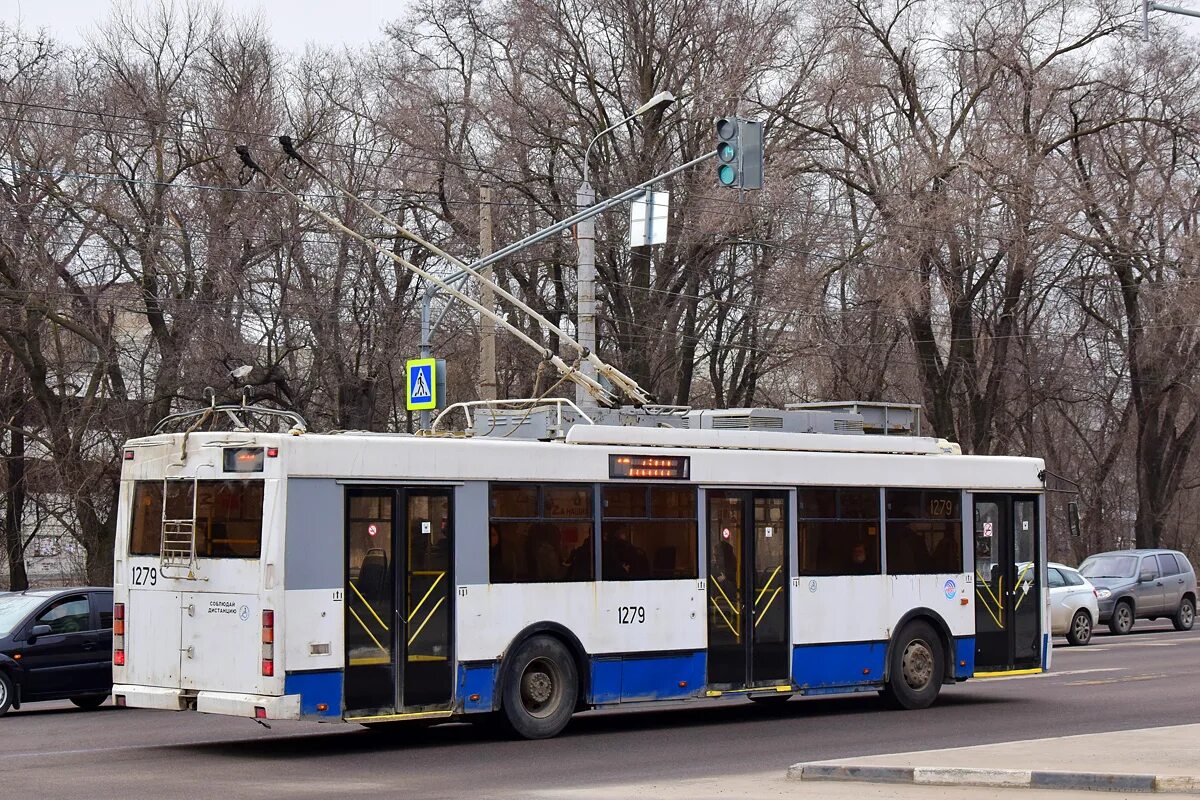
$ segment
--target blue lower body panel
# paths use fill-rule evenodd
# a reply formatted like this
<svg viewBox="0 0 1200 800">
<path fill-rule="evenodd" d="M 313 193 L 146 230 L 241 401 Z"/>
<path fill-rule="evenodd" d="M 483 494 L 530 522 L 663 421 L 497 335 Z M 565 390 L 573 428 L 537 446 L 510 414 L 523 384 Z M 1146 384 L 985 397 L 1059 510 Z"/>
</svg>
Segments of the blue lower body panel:
<svg viewBox="0 0 1200 800">
<path fill-rule="evenodd" d="M 494 663 L 482 664 L 458 665 L 457 697 L 461 699 L 465 713 L 492 711 L 497 705 L 494 695 L 496 685 L 497 665 Z"/>
<path fill-rule="evenodd" d="M 596 704 L 623 702 L 680 699 L 696 696 L 704 691 L 706 660 L 704 652 L 649 655 L 628 655 L 617 657 L 596 657 L 591 662 L 591 691 L 589 702 Z"/>
<path fill-rule="evenodd" d="M 865 685 L 878 685 L 883 682 L 887 643 L 881 641 L 797 646 L 793 652 L 792 681 L 803 690 L 808 690 Z"/>
<path fill-rule="evenodd" d="M 341 717 L 343 674 L 340 670 L 307 672 L 286 672 L 284 691 L 285 695 L 299 695 L 301 718 L 336 719 Z M 318 704 L 324 704 L 326 710 L 318 710 Z"/>
<path fill-rule="evenodd" d="M 974 637 L 960 637 L 955 639 L 955 669 L 954 674 L 956 678 L 966 678 L 971 676 L 974 672 L 976 646 Z"/>
</svg>

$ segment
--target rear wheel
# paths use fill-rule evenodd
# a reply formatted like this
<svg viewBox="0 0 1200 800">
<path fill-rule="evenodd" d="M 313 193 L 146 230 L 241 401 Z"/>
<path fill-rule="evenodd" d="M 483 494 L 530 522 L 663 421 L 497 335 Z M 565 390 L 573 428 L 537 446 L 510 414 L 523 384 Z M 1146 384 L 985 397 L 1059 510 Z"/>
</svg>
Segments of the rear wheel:
<svg viewBox="0 0 1200 800">
<path fill-rule="evenodd" d="M 1134 617 L 1132 605 L 1126 600 L 1122 600 L 1115 605 L 1112 616 L 1108 624 L 1111 632 L 1115 634 L 1121 635 L 1129 633 L 1132 629 L 1134 624 Z"/>
<path fill-rule="evenodd" d="M 915 621 L 906 626 L 896 640 L 891 652 L 888 681 L 881 693 L 892 706 L 907 709 L 918 709 L 927 707 L 932 704 L 938 695 L 944 675 L 945 659 L 940 638 L 931 625 L 922 621 Z"/>
<path fill-rule="evenodd" d="M 1180 606 L 1176 613 L 1172 618 L 1172 622 L 1176 631 L 1187 631 L 1192 629 L 1195 619 L 1195 601 L 1189 597 L 1185 597 L 1181 602 Z"/>
<path fill-rule="evenodd" d="M 69 698 L 73 704 L 81 709 L 88 710 L 96 709 L 100 706 L 108 699 L 108 695 L 89 695 L 85 696 L 80 696 Z"/>
<path fill-rule="evenodd" d="M 0 671 L 0 716 L 6 714 L 11 707 L 14 697 L 14 686 L 12 680 L 2 671 Z"/>
<path fill-rule="evenodd" d="M 522 738 L 537 739 L 553 737 L 564 729 L 573 713 L 578 696 L 578 676 L 573 656 L 560 641 L 548 636 L 535 636 L 518 647 L 512 658 L 503 689 L 502 712 L 510 728 Z"/>
<path fill-rule="evenodd" d="M 1070 644 L 1078 646 L 1086 645 L 1090 642 L 1093 627 L 1091 615 L 1086 609 L 1080 609 L 1075 614 L 1072 620 L 1070 628 L 1067 634 L 1067 639 Z"/>
</svg>

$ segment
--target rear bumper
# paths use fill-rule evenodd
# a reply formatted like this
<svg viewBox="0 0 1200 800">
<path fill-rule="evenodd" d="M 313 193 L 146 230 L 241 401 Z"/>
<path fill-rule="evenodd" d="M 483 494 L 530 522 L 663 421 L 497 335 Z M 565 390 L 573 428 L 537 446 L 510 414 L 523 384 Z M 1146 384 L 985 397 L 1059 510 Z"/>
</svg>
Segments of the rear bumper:
<svg viewBox="0 0 1200 800">
<path fill-rule="evenodd" d="M 237 693 L 202 691 L 194 694 L 186 693 L 180 689 L 119 684 L 113 686 L 113 696 L 123 698 L 126 706 L 130 707 L 180 711 L 192 708 L 203 713 L 255 718 L 257 708 L 265 709 L 266 719 L 281 720 L 300 720 L 300 695 L 267 696 Z"/>
</svg>

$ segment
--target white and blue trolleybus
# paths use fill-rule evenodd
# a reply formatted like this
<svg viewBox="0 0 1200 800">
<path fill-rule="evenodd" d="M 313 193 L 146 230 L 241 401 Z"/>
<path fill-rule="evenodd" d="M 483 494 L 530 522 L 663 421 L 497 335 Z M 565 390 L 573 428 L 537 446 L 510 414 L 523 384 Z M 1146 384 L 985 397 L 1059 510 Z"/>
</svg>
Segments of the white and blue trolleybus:
<svg viewBox="0 0 1200 800">
<path fill-rule="evenodd" d="M 961 455 L 955 445 L 914 434 L 915 408 L 865 404 L 709 411 L 667 410 L 601 424 L 568 401 L 465 404 L 466 432 L 422 435 L 308 432 L 301 418 L 252 406 L 213 407 L 163 420 L 155 434 L 125 444 L 115 562 L 114 694 L 119 705 L 277 719 L 388 723 L 405 720 L 496 719 L 527 738 L 553 736 L 580 710 L 666 701 L 693 702 L 736 696 L 777 701 L 793 696 L 878 691 L 899 708 L 925 708 L 946 685 L 979 676 L 1043 671 L 1050 661 L 1044 463 L 1036 458 Z"/>
</svg>

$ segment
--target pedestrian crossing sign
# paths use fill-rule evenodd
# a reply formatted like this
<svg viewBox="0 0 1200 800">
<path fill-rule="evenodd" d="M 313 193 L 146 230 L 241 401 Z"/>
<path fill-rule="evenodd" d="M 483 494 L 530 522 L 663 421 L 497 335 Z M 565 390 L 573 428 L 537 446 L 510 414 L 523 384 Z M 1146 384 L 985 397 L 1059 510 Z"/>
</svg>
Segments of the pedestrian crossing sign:
<svg viewBox="0 0 1200 800">
<path fill-rule="evenodd" d="M 406 409 L 411 410 L 429 410 L 437 407 L 437 364 L 434 358 L 408 360 L 406 364 L 407 376 L 407 388 Z"/>
</svg>

